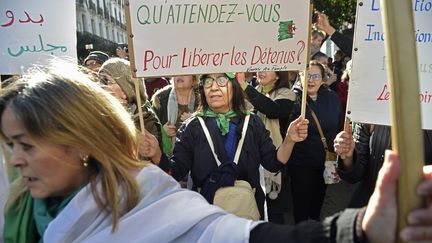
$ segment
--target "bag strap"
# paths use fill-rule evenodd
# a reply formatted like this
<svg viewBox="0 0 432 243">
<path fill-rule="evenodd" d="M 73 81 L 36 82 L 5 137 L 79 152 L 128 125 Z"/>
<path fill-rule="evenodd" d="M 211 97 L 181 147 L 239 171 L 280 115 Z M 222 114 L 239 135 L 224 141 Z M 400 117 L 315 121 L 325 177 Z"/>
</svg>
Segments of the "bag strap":
<svg viewBox="0 0 432 243">
<path fill-rule="evenodd" d="M 237 164 L 238 164 L 238 160 L 241 153 L 241 151 L 244 141 L 248 127 L 248 126 L 250 115 L 246 115 L 242 131 L 242 135 L 238 145 L 237 148 L 235 156 L 233 162 Z"/>
<path fill-rule="evenodd" d="M 244 139 L 246 134 L 249 121 L 250 115 L 246 115 L 242 131 L 242 136 L 238 144 L 233 163 L 238 164 L 238 161 L 244 141 Z M 222 165 L 221 164 L 216 154 L 214 149 L 214 145 L 207 127 L 202 117 L 197 116 L 198 119 L 202 127 L 209 144 L 210 148 L 218 166 Z"/>
<path fill-rule="evenodd" d="M 309 103 L 306 103 L 317 126 L 321 139 L 322 142 L 325 150 L 328 150 L 328 147 L 325 136 L 324 135 L 323 131 L 321 127 L 318 119 L 315 113 L 308 104 Z"/>
<path fill-rule="evenodd" d="M 218 166 L 218 168 L 221 164 L 221 163 L 218 158 L 214 150 L 214 146 L 208 130 L 203 119 L 201 117 L 197 116 L 198 119 L 202 127 L 206 137 L 208 141 L 208 143 L 210 147 L 214 157 Z"/>
</svg>

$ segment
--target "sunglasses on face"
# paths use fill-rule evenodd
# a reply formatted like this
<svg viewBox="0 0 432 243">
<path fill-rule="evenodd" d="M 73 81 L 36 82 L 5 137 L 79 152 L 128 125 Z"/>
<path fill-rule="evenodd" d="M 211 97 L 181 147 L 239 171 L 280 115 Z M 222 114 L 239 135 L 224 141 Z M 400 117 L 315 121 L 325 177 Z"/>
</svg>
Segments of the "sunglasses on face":
<svg viewBox="0 0 432 243">
<path fill-rule="evenodd" d="M 203 80 L 203 85 L 206 89 L 207 88 L 212 86 L 215 81 L 219 87 L 223 87 L 227 85 L 229 80 L 229 78 L 225 76 L 220 76 L 215 79 L 211 77 L 205 77 Z"/>
<path fill-rule="evenodd" d="M 321 78 L 321 74 L 308 74 L 308 79 L 310 79 L 317 80 Z"/>
<path fill-rule="evenodd" d="M 111 78 L 106 75 L 99 75 L 99 79 L 102 84 L 105 85 L 110 85 L 115 83 L 115 81 L 111 79 Z"/>
</svg>

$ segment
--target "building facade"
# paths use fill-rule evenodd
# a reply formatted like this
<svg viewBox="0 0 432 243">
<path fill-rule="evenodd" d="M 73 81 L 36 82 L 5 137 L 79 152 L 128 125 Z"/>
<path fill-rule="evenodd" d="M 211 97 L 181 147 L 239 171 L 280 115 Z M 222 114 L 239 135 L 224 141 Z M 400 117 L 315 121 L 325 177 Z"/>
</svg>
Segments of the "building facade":
<svg viewBox="0 0 432 243">
<path fill-rule="evenodd" d="M 111 55 L 113 55 L 115 50 L 111 49 L 118 43 L 127 43 L 127 36 L 125 15 L 124 0 L 76 0 L 76 13 L 78 44 L 77 42 L 78 55 L 80 56 L 80 52 L 85 56 L 85 51 L 98 50 L 107 52 Z"/>
</svg>

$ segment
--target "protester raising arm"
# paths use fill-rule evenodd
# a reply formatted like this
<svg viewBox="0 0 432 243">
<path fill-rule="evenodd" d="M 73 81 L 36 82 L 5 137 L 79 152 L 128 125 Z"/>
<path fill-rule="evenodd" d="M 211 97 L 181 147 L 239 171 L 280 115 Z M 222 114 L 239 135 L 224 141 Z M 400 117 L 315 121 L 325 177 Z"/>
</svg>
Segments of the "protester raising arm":
<svg viewBox="0 0 432 243">
<path fill-rule="evenodd" d="M 284 118 L 288 119 L 291 113 L 294 101 L 296 97 L 294 92 L 290 90 L 290 79 L 295 79 L 295 72 L 287 73 L 289 72 L 257 72 L 258 85 L 256 89 L 246 82 L 245 73 L 237 73 L 237 80 L 247 95 L 248 99 L 252 104 L 256 110 L 264 114 L 268 119 Z"/>
<path fill-rule="evenodd" d="M 331 40 L 346 54 L 350 57 L 352 56 L 352 52 L 353 42 L 350 38 L 336 31 L 334 27 L 330 25 L 328 18 L 328 16 L 323 13 L 319 12 L 318 13 L 318 21 L 316 24 L 318 28 L 324 31 L 329 35 Z"/>
</svg>

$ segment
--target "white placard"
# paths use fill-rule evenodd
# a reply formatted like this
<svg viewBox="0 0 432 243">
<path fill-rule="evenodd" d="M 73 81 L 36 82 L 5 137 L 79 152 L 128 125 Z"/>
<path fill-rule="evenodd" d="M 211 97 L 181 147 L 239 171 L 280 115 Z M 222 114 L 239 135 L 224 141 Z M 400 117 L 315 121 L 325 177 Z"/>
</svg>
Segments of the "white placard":
<svg viewBox="0 0 432 243">
<path fill-rule="evenodd" d="M 51 56 L 66 57 L 73 60 L 77 60 L 76 39 L 76 14 L 75 1 L 41 0 L 32 1 L 28 0 L 2 0 L 0 8 L 0 66 L 0 74 L 20 74 L 33 64 L 44 64 Z"/>
<path fill-rule="evenodd" d="M 271 0 L 267 1 L 251 0 L 234 2 L 225 0 L 215 1 L 196 0 L 185 3 L 184 1 L 136 0 L 130 2 L 130 21 L 133 38 L 128 42 L 133 44 L 133 50 L 136 70 L 139 77 L 226 72 L 233 71 L 294 70 L 302 70 L 306 67 L 309 9 L 309 1 L 299 0 L 281 1 Z"/>
<path fill-rule="evenodd" d="M 391 125 L 390 92 L 386 70 L 384 40 L 385 36 L 383 30 L 379 0 L 362 0 L 358 2 L 353 57 L 353 66 L 352 75 L 350 83 L 350 94 L 348 106 L 349 115 L 353 121 L 359 122 Z M 415 37 L 417 45 L 417 49 L 420 83 L 419 101 L 421 105 L 422 113 L 422 125 L 424 129 L 432 129 L 432 15 L 432 0 L 414 0 L 412 3 L 415 20 Z M 406 82 L 411 82 L 411 80 L 406 80 Z"/>
</svg>

